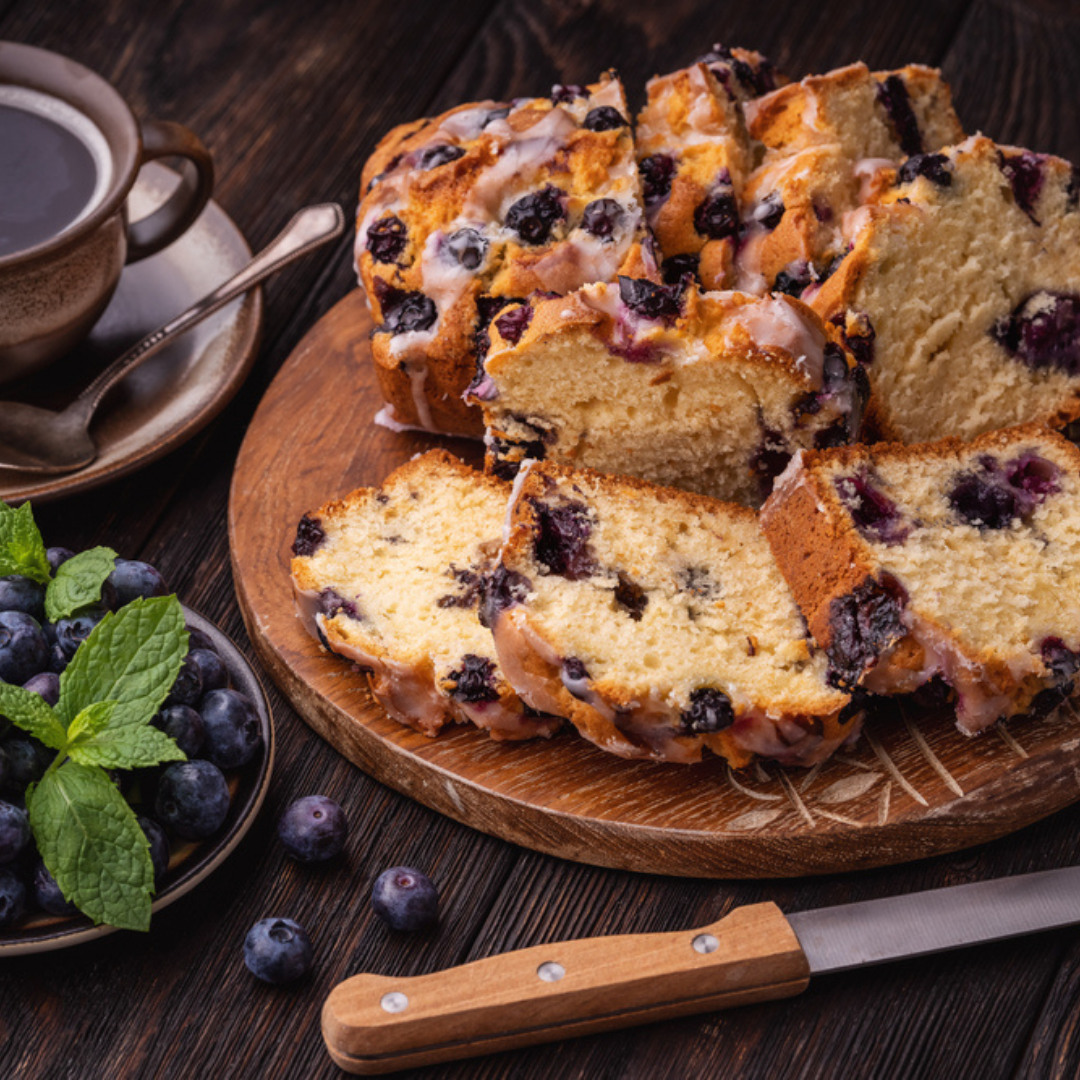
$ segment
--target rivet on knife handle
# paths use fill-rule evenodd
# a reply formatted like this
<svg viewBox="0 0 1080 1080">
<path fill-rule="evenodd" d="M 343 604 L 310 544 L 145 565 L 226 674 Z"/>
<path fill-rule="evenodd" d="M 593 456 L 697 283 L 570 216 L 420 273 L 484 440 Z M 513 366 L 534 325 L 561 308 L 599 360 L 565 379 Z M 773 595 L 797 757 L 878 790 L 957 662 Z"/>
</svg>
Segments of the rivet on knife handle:
<svg viewBox="0 0 1080 1080">
<path fill-rule="evenodd" d="M 736 909 L 720 921 L 697 930 L 597 938 L 544 945 L 488 958 L 436 973 L 403 979 L 362 973 L 338 985 L 327 998 L 322 1013 L 323 1036 L 334 1062 L 349 1072 L 372 1075 L 701 1012 L 798 994 L 809 984 L 809 966 L 791 926 L 774 903 L 762 903 Z"/>
</svg>

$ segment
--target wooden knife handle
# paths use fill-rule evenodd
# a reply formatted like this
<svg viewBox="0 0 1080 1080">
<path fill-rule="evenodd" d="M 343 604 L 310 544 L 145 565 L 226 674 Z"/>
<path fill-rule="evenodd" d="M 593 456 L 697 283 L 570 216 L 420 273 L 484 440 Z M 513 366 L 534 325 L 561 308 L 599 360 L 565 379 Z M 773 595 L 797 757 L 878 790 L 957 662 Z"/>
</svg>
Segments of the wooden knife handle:
<svg viewBox="0 0 1080 1080">
<path fill-rule="evenodd" d="M 798 994 L 809 984 L 809 964 L 790 925 L 775 904 L 763 903 L 739 908 L 717 922 L 697 930 L 595 938 L 531 947 L 427 975 L 397 978 L 362 973 L 341 983 L 328 996 L 322 1012 L 323 1035 L 333 1060 L 348 1072 L 372 1075 L 664 1019 Z"/>
</svg>

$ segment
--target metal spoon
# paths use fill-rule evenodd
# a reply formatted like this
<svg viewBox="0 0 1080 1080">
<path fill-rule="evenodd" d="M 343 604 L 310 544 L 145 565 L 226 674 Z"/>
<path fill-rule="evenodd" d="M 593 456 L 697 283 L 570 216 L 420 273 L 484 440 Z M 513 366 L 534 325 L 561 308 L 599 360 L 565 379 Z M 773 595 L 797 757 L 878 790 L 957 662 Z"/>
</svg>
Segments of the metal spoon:
<svg viewBox="0 0 1080 1080">
<path fill-rule="evenodd" d="M 296 214 L 282 232 L 237 274 L 187 310 L 136 344 L 99 374 L 73 402 L 60 412 L 18 402 L 0 401 L 0 468 L 47 474 L 70 472 L 90 464 L 98 455 L 98 449 L 88 430 L 92 417 L 108 391 L 127 374 L 163 348 L 168 343 L 291 262 L 343 233 L 345 216 L 337 203 L 309 206 Z"/>
</svg>

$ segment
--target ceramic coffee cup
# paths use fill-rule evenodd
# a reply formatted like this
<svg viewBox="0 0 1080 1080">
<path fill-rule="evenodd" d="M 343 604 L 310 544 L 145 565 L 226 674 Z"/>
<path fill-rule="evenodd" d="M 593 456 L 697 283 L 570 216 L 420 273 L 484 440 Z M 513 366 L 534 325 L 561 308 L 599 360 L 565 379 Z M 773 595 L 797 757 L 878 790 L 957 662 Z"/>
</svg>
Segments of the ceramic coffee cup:
<svg viewBox="0 0 1080 1080">
<path fill-rule="evenodd" d="M 27 125 L 35 137 L 24 142 L 32 152 L 0 159 L 0 180 L 18 193 L 18 184 L 28 184 L 29 226 L 9 209 L 6 234 L 0 219 L 0 383 L 30 373 L 59 358 L 85 337 L 108 303 L 125 265 L 157 252 L 175 240 L 194 222 L 211 195 L 214 169 L 207 149 L 191 131 L 175 123 L 136 120 L 127 103 L 109 83 L 67 57 L 21 44 L 0 42 L 0 122 Z M 142 163 L 164 157 L 184 158 L 182 180 L 168 200 L 148 217 L 129 223 L 125 204 Z M 63 192 L 38 196 L 59 175 Z M 38 147 L 38 130 L 47 132 Z"/>
</svg>

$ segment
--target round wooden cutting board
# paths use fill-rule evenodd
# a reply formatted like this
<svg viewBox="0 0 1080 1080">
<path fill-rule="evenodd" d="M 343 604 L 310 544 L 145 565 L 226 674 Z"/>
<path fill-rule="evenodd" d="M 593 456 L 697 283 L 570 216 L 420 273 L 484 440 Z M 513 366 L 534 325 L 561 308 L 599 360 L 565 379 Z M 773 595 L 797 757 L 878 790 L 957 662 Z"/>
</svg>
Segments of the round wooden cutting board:
<svg viewBox="0 0 1080 1080">
<path fill-rule="evenodd" d="M 262 663 L 312 728 L 373 777 L 467 825 L 545 853 L 599 865 L 694 877 L 776 877 L 849 870 L 910 860 L 973 845 L 1018 829 L 1080 799 L 1080 715 L 1068 704 L 1046 720 L 997 727 L 976 740 L 958 734 L 948 714 L 930 715 L 891 706 L 869 722 L 859 743 L 810 771 L 760 764 L 736 774 L 716 759 L 690 766 L 628 761 L 603 753 L 571 732 L 525 743 L 498 743 L 476 729 L 458 727 L 431 740 L 389 719 L 368 692 L 366 678 L 308 638 L 294 614 L 289 575 L 290 549 L 301 514 L 361 486 L 373 486 L 416 452 L 440 445 L 479 465 L 479 444 L 416 433 L 394 433 L 371 422 L 381 403 L 367 351 L 371 320 L 359 292 L 353 292 L 322 318 L 291 355 L 267 393 L 250 425 L 237 462 L 230 497 L 230 537 L 236 588 L 247 627 Z"/>
</svg>

